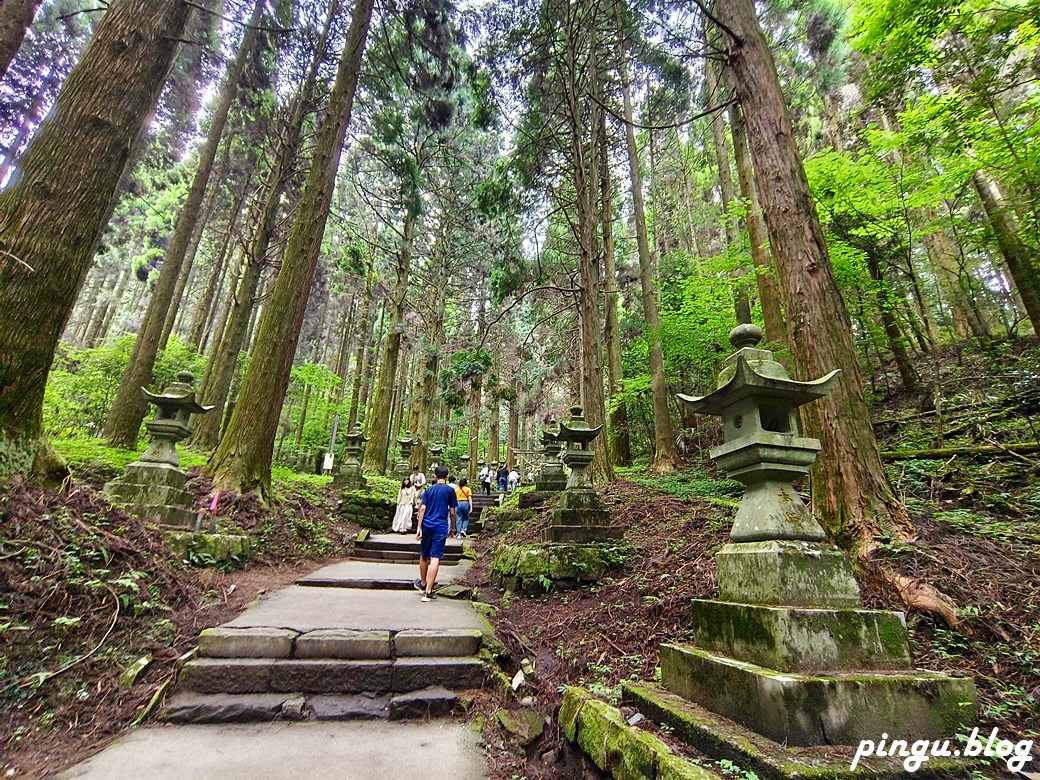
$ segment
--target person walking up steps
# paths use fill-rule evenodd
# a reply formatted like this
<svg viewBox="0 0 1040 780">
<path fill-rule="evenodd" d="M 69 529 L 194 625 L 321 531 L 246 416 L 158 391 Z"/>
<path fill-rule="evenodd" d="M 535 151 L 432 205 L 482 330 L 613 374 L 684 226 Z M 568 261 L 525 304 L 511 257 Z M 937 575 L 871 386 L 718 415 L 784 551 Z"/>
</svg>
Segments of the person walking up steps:
<svg viewBox="0 0 1040 780">
<path fill-rule="evenodd" d="M 412 527 L 413 512 L 416 496 L 416 492 L 409 478 L 404 478 L 397 499 L 397 509 L 392 524 L 392 530 L 396 533 L 408 533 Z"/>
<path fill-rule="evenodd" d="M 468 486 L 468 480 L 463 476 L 459 481 L 456 491 L 456 497 L 458 502 L 457 511 L 458 519 L 457 524 L 458 538 L 464 538 L 468 537 L 468 528 L 471 505 L 472 490 Z"/>
<path fill-rule="evenodd" d="M 481 483 L 481 492 L 485 495 L 491 495 L 491 482 L 492 472 L 489 466 L 485 466 L 481 471 L 479 475 L 480 485 Z"/>
<path fill-rule="evenodd" d="M 419 569 L 420 577 L 413 581 L 414 586 L 423 593 L 422 602 L 429 602 L 437 599 L 434 591 L 440 563 L 443 555 L 450 525 L 454 520 L 458 503 L 455 490 L 446 484 L 448 469 L 443 466 L 438 466 L 435 471 L 436 482 L 423 493 L 419 514 L 416 538 L 421 542 Z"/>
<path fill-rule="evenodd" d="M 505 493 L 506 491 L 509 472 L 504 463 L 499 469 L 497 473 L 498 493 Z"/>
</svg>

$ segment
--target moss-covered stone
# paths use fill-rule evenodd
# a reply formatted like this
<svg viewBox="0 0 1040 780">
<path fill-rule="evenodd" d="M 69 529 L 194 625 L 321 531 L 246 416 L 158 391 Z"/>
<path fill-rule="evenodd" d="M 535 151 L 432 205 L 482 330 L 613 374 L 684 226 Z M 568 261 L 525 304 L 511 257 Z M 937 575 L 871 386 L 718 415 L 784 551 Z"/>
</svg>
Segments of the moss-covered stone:
<svg viewBox="0 0 1040 780">
<path fill-rule="evenodd" d="M 179 559 L 194 565 L 211 566 L 244 566 L 252 556 L 252 545 L 249 536 L 229 534 L 212 534 L 201 532 L 175 531 L 164 531 L 163 536 L 167 543 Z"/>
<path fill-rule="evenodd" d="M 558 715 L 558 724 L 565 737 L 568 741 L 575 742 L 580 712 L 586 702 L 594 698 L 591 694 L 579 687 L 569 686 L 565 688 L 562 705 Z"/>
<path fill-rule="evenodd" d="M 691 605 L 691 629 L 700 648 L 779 671 L 804 672 L 820 670 L 907 670 L 912 668 L 908 638 L 902 613 L 876 610 L 832 609 L 813 609 L 728 603 L 720 601 L 696 600 Z"/>
<path fill-rule="evenodd" d="M 390 529 L 396 509 L 396 504 L 382 495 L 360 491 L 347 490 L 340 494 L 339 516 L 344 522 L 353 524 L 376 531 L 381 531 Z"/>
<path fill-rule="evenodd" d="M 627 548 L 601 545 L 536 544 L 532 545 L 500 545 L 494 550 L 491 567 L 492 576 L 499 584 L 512 590 L 532 594 L 540 594 L 552 588 L 571 588 L 600 580 L 611 568 L 621 565 L 627 554 Z"/>
<path fill-rule="evenodd" d="M 976 702 L 975 686 L 970 678 L 956 678 L 929 672 L 868 672 L 856 674 L 808 675 L 780 672 L 694 648 L 667 644 L 661 646 L 662 681 L 669 690 L 777 741 L 795 745 L 855 744 L 864 739 L 876 739 L 879 731 L 906 740 L 943 738 L 974 722 Z"/>
<path fill-rule="evenodd" d="M 567 687 L 558 719 L 561 730 L 568 740 L 577 744 L 596 766 L 619 780 L 648 780 L 652 778 L 671 778 L 675 780 L 719 780 L 719 776 L 703 768 L 678 758 L 664 742 L 652 734 L 628 725 L 619 710 L 580 688 Z"/>
</svg>

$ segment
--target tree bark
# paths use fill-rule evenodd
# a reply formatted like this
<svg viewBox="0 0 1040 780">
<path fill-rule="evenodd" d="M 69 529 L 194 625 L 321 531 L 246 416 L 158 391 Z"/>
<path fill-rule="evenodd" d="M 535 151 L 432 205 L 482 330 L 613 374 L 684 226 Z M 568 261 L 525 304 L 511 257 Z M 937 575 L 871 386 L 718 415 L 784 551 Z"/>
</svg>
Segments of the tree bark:
<svg viewBox="0 0 1040 780">
<path fill-rule="evenodd" d="M 977 169 L 972 176 L 972 182 L 979 196 L 1010 274 L 1019 294 L 1027 316 L 1035 331 L 1040 333 L 1040 281 L 1029 250 L 1019 237 L 1015 216 L 1006 202 L 998 183 L 991 175 Z"/>
<path fill-rule="evenodd" d="M 600 193 L 602 241 L 604 258 L 604 273 L 605 315 L 604 340 L 606 348 L 607 386 L 608 403 L 611 409 L 608 415 L 607 438 L 611 461 L 614 465 L 627 466 L 631 464 L 631 448 L 627 412 L 624 401 L 617 398 L 622 390 L 623 377 L 618 309 L 618 297 L 613 209 L 613 189 L 609 165 L 607 143 L 600 144 Z M 605 113 L 600 136 L 606 140 Z"/>
<path fill-rule="evenodd" d="M 913 527 L 886 480 L 864 394 L 858 358 L 854 349 L 850 319 L 833 274 L 822 229 L 812 199 L 774 63 L 755 14 L 753 0 L 727 0 L 716 5 L 720 25 L 726 36 L 730 70 L 747 124 L 749 144 L 778 275 L 778 285 L 789 321 L 796 372 L 802 378 L 816 378 L 838 367 L 843 373 L 832 394 L 802 408 L 809 433 L 821 439 L 824 447 L 812 483 L 814 507 L 832 536 L 849 541 L 855 552 L 865 556 L 875 547 L 874 536 L 886 534 L 905 539 L 913 537 Z"/>
<path fill-rule="evenodd" d="M 139 389 L 151 384 L 153 369 L 167 315 L 172 304 L 175 289 L 199 215 L 218 148 L 232 103 L 236 95 L 241 77 L 256 40 L 257 29 L 264 6 L 264 0 L 254 0 L 253 14 L 243 33 L 236 57 L 227 72 L 204 144 L 199 153 L 199 162 L 186 200 L 178 215 L 177 222 L 126 370 L 122 376 L 116 396 L 107 418 L 103 435 L 111 446 L 135 448 L 148 405 Z"/>
<path fill-rule="evenodd" d="M 395 280 L 389 313 L 388 330 L 382 354 L 369 426 L 370 441 L 367 446 L 363 465 L 365 470 L 386 473 L 383 464 L 390 434 L 389 428 L 392 409 L 392 400 L 400 355 L 412 255 L 418 216 L 410 207 L 404 217 L 401 242 L 396 258 Z"/>
<path fill-rule="evenodd" d="M 787 328 L 780 302 L 767 231 L 762 219 L 758 195 L 755 187 L 754 172 L 747 144 L 747 131 L 740 105 L 735 103 L 730 106 L 730 128 L 733 139 L 734 157 L 742 196 L 747 205 L 746 223 L 749 237 L 750 251 L 756 272 L 756 278 L 767 341 L 778 348 L 785 349 L 789 346 Z"/>
<path fill-rule="evenodd" d="M 113 0 L 80 60 L 66 80 L 49 117 L 43 121 L 8 188 L 0 194 L 0 289 L 4 290 L 0 316 L 0 444 L 0 477 L 33 469 L 37 477 L 47 482 L 57 461 L 43 438 L 42 406 L 45 386 L 56 348 L 109 217 L 112 197 L 135 140 L 158 98 L 192 6 L 182 0 Z"/>
<path fill-rule="evenodd" d="M 205 470 L 212 475 L 215 489 L 246 491 L 258 490 L 265 501 L 270 497 L 271 462 L 280 413 L 288 383 L 294 355 L 320 250 L 346 131 L 350 121 L 374 0 L 357 0 L 343 51 L 295 221 L 287 243 L 281 269 L 261 324 L 251 362 L 225 435 Z"/>
<path fill-rule="evenodd" d="M 670 417 L 661 338 L 661 322 L 656 293 L 657 281 L 647 233 L 642 180 L 634 129 L 634 115 L 626 64 L 622 61 L 620 65 L 626 127 L 626 141 L 640 271 L 640 277 L 646 333 L 649 346 L 649 363 L 652 395 L 654 459 L 652 469 L 657 473 L 668 473 L 682 466 L 683 462 L 675 446 L 675 430 Z"/>
<path fill-rule="evenodd" d="M 365 287 L 360 318 L 360 334 L 354 366 L 354 373 L 347 427 L 348 432 L 352 430 L 357 422 L 363 378 L 366 366 L 366 352 L 373 337 L 373 330 L 374 324 L 372 316 L 373 274 L 370 263 L 366 270 Z"/>
<path fill-rule="evenodd" d="M 0 5 L 0 79 L 4 76 L 10 64 L 15 58 L 38 8 L 43 0 L 4 0 Z"/>
</svg>

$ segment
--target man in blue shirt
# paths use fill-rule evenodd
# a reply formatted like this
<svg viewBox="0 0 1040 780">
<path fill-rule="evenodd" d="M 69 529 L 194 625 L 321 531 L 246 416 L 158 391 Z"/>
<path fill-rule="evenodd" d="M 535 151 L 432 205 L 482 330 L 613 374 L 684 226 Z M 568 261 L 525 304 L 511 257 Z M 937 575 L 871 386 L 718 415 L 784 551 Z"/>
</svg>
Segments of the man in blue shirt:
<svg viewBox="0 0 1040 780">
<path fill-rule="evenodd" d="M 423 494 L 418 516 L 418 529 L 416 537 L 421 543 L 419 568 L 421 577 L 413 581 L 416 588 L 423 592 L 422 601 L 427 602 L 435 600 L 434 589 L 450 526 L 454 524 L 457 504 L 457 497 L 454 489 L 446 484 L 448 469 L 443 466 L 438 466 L 435 471 L 436 483 L 427 489 Z"/>
</svg>

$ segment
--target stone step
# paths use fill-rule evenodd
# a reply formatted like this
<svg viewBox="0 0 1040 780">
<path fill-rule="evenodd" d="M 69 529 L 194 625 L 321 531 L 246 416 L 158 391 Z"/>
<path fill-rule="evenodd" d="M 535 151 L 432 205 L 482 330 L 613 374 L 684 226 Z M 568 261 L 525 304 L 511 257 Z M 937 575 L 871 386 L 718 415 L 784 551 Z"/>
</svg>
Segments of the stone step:
<svg viewBox="0 0 1040 780">
<path fill-rule="evenodd" d="M 286 629 L 262 627 L 237 628 L 231 627 L 218 627 L 204 630 L 199 638 L 199 658 L 212 658 L 382 660 L 404 657 L 463 657 L 476 655 L 482 642 L 482 632 L 477 629 L 410 629 L 394 632 L 383 630 L 320 629 L 304 632 Z"/>
<path fill-rule="evenodd" d="M 402 552 L 382 550 L 371 550 L 355 547 L 352 559 L 359 560 L 375 561 L 387 563 L 396 563 L 417 564 L 419 560 L 419 552 Z M 461 555 L 446 553 L 441 560 L 441 566 L 447 566 L 457 565 L 461 560 Z"/>
<path fill-rule="evenodd" d="M 414 534 L 403 534 L 393 538 L 387 538 L 383 536 L 370 536 L 364 541 L 356 545 L 355 550 L 359 549 L 383 551 L 402 551 L 419 553 L 422 544 L 414 538 Z M 454 539 L 447 539 L 445 546 L 445 553 L 461 555 L 463 548 L 462 543 Z"/>
<path fill-rule="evenodd" d="M 349 694 L 366 692 L 397 693 L 419 690 L 436 684 L 455 689 L 479 688 L 483 683 L 484 673 L 482 662 L 476 657 L 408 657 L 395 660 L 289 659 L 243 658 L 201 658 L 184 665 L 179 678 L 179 690 L 208 694 L 314 693 Z"/>
<path fill-rule="evenodd" d="M 251 694 L 202 694 L 194 692 L 178 692 L 167 701 L 160 716 L 161 720 L 174 723 L 234 723 L 282 720 L 333 720 L 422 719 L 449 715 L 458 701 L 457 694 L 441 686 L 431 686 L 425 689 L 397 694 L 364 693 L 339 695 L 315 694 L 308 695 L 300 692 Z"/>
</svg>

